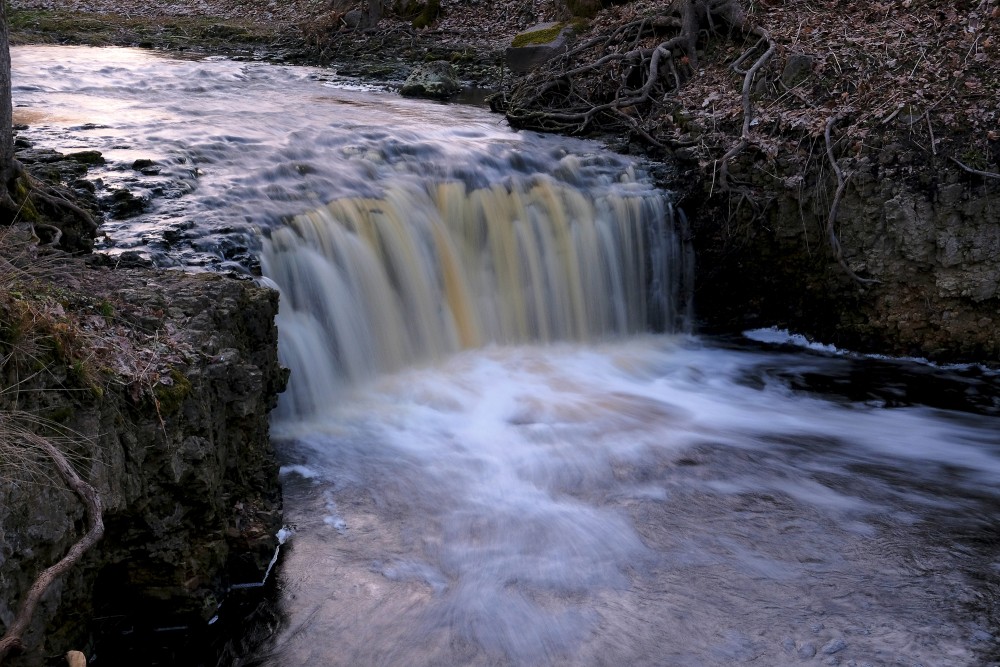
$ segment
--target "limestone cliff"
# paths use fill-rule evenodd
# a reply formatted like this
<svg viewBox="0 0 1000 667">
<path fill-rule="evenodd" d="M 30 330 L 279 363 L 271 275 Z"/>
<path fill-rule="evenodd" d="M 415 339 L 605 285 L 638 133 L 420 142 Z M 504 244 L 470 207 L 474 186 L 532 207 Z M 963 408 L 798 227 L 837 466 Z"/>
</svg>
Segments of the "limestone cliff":
<svg viewBox="0 0 1000 667">
<path fill-rule="evenodd" d="M 786 190 L 769 189 L 773 199 L 763 214 L 719 197 L 708 198 L 710 183 L 687 199 L 699 260 L 696 302 L 707 326 L 726 330 L 778 324 L 808 334 L 824 342 L 867 351 L 928 357 L 944 361 L 980 361 L 1000 364 L 1000 185 L 940 161 L 937 165 L 917 164 L 917 152 L 889 145 L 876 160 L 844 161 L 851 176 L 835 215 L 834 228 L 847 266 L 859 276 L 878 282 L 858 283 L 836 262 L 828 238 L 828 223 L 836 184 L 831 175 L 818 169 L 788 181 Z M 773 181 L 771 174 L 747 174 L 749 180 Z"/>
<path fill-rule="evenodd" d="M 73 433 L 71 451 L 79 474 L 99 491 L 105 507 L 106 535 L 44 598 L 26 638 L 26 651 L 8 661 L 13 665 L 40 665 L 70 649 L 93 650 L 93 637 L 139 632 L 159 626 L 203 626 L 214 616 L 230 585 L 260 580 L 277 544 L 274 535 L 280 527 L 280 492 L 268 432 L 268 414 L 287 379 L 276 358 L 277 292 L 220 275 L 146 270 L 110 270 L 68 260 L 58 263 L 59 285 L 55 298 L 78 323 L 57 322 L 52 331 L 70 331 L 77 339 L 93 324 L 100 339 L 89 357 L 71 356 L 63 343 L 41 357 L 46 372 L 7 374 L 1 406 L 57 422 L 63 433 Z M 27 479 L 6 468 L 0 503 L 0 631 L 10 622 L 24 593 L 39 571 L 58 560 L 80 535 L 83 513 L 79 500 L 54 479 Z"/>
</svg>

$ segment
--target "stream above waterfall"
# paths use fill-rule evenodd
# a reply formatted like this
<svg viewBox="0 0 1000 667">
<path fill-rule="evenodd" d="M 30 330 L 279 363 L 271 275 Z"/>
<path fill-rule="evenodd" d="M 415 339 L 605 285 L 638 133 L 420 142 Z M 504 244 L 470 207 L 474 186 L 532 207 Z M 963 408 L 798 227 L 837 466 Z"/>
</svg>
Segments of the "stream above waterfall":
<svg viewBox="0 0 1000 667">
<path fill-rule="evenodd" d="M 482 108 L 407 100 L 322 69 L 217 59 L 180 59 L 141 50 L 19 46 L 13 50 L 15 111 L 31 121 L 23 135 L 44 149 L 102 151 L 109 164 L 91 173 L 104 189 L 125 187 L 151 200 L 145 214 L 104 224 L 103 253 L 135 250 L 164 266 L 260 271 L 281 293 L 280 346 L 291 384 L 272 420 L 291 536 L 276 575 L 281 625 L 244 664 L 303 665 L 964 665 L 995 664 L 1000 656 L 1000 382 L 995 372 L 729 338 L 702 337 L 692 330 L 691 270 L 682 214 L 641 165 L 591 142 L 511 131 Z M 144 175 L 131 167 L 136 159 L 154 160 L 158 173 Z"/>
</svg>

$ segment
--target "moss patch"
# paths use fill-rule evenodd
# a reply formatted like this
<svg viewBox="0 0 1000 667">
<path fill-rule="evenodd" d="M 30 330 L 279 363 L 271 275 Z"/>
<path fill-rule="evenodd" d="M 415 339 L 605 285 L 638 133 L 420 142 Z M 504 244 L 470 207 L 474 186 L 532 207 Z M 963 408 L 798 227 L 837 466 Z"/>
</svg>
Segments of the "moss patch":
<svg viewBox="0 0 1000 667">
<path fill-rule="evenodd" d="M 161 382 L 156 384 L 153 391 L 158 410 L 163 415 L 173 414 L 180 408 L 186 398 L 190 394 L 192 387 L 191 383 L 178 369 L 170 368 L 169 373 L 172 383 L 168 385 Z"/>
<path fill-rule="evenodd" d="M 23 177 L 19 177 L 16 182 L 14 187 L 14 191 L 12 195 L 15 201 L 20 202 L 20 207 L 17 217 L 14 221 L 29 222 L 39 222 L 42 218 L 29 196 L 30 190 L 27 180 Z"/>
<path fill-rule="evenodd" d="M 535 45 L 548 44 L 555 40 L 560 34 L 565 26 L 565 23 L 558 23 L 550 27 L 533 31 L 522 33 L 516 36 L 512 42 L 512 46 L 516 48 Z"/>
<path fill-rule="evenodd" d="M 419 16 L 412 21 L 415 28 L 423 28 L 428 26 L 436 20 L 441 14 L 440 0 L 428 0 Z"/>
</svg>

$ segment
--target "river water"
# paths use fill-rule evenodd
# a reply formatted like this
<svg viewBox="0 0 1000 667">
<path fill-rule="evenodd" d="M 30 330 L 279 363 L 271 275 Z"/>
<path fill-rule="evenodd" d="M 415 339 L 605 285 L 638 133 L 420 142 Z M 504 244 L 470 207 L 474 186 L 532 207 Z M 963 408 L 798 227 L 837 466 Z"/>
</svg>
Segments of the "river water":
<svg viewBox="0 0 1000 667">
<path fill-rule="evenodd" d="M 152 208 L 137 218 L 106 223 L 105 252 L 136 250 L 164 265 L 261 270 L 282 291 L 281 354 L 293 377 L 273 422 L 291 531 L 277 581 L 283 625 L 246 664 L 275 665 L 986 665 L 1000 660 L 1000 380 L 976 367 L 937 368 L 916 360 L 885 360 L 802 346 L 774 331 L 721 340 L 690 333 L 690 260 L 683 244 L 683 216 L 651 185 L 643 167 L 585 142 L 507 131 L 497 118 L 477 108 L 409 101 L 321 70 L 212 59 L 175 60 L 145 51 L 34 47 L 14 49 L 14 101 L 39 147 L 102 150 L 110 163 L 94 177 L 152 196 Z M 160 173 L 141 175 L 130 166 L 139 157 L 156 160 Z"/>
</svg>

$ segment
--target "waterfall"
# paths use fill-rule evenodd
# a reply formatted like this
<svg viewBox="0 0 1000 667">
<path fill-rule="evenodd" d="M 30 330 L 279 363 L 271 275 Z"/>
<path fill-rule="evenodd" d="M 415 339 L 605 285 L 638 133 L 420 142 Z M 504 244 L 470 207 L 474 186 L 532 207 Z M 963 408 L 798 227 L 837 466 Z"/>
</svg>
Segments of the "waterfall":
<svg viewBox="0 0 1000 667">
<path fill-rule="evenodd" d="M 674 227 L 683 220 L 665 193 L 623 178 L 613 187 L 577 188 L 537 174 L 478 189 L 460 181 L 391 186 L 378 198 L 344 198 L 297 217 L 272 233 L 263 246 L 262 269 L 281 291 L 281 356 L 293 375 L 281 408 L 299 417 L 316 413 L 344 386 L 414 363 L 485 345 L 562 341 L 588 341 L 658 329 L 676 330 L 687 326 L 689 301 L 682 292 L 690 284 L 690 265 Z"/>
</svg>

